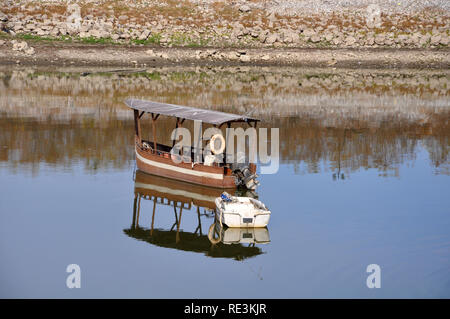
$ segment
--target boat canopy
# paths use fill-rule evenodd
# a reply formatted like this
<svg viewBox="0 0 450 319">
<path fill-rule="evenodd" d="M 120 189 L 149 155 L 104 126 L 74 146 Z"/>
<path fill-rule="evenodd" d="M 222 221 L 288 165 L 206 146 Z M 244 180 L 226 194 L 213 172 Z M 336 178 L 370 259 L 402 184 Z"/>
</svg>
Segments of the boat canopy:
<svg viewBox="0 0 450 319">
<path fill-rule="evenodd" d="M 232 114 L 216 111 L 176 105 L 143 100 L 135 99 L 126 99 L 124 104 L 135 110 L 146 112 L 154 114 L 170 116 L 190 120 L 196 120 L 215 125 L 221 125 L 226 123 L 239 122 L 245 122 L 249 123 L 254 122 L 255 124 L 260 120 L 241 115 Z"/>
</svg>

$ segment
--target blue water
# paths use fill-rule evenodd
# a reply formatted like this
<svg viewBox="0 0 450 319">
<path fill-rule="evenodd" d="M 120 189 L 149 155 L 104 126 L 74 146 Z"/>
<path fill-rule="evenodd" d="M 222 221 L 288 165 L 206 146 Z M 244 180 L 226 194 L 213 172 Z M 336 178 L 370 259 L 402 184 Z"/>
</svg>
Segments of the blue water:
<svg viewBox="0 0 450 319">
<path fill-rule="evenodd" d="M 0 71 L 0 298 L 106 298 L 111 297 L 178 298 L 450 298 L 450 143 L 448 89 L 448 72 L 403 71 L 337 70 L 269 69 L 199 69 L 159 68 L 138 74 L 80 75 L 83 71 L 13 68 Z M 123 99 L 129 96 L 139 97 L 254 116 L 263 119 L 257 127 L 278 127 L 280 131 L 280 170 L 274 175 L 259 175 L 258 197 L 272 212 L 266 235 L 271 241 L 253 246 L 243 242 L 232 245 L 210 243 L 207 234 L 214 222 L 213 213 L 201 209 L 201 233 L 194 234 L 199 225 L 196 205 L 182 211 L 178 236 L 173 206 L 157 204 L 153 226 L 162 237 L 150 235 L 154 201 L 140 198 L 139 227 L 134 224 L 134 126 L 131 112 L 124 107 Z M 175 119 L 158 118 L 158 142 L 167 144 Z M 66 267 L 72 264 L 80 265 L 81 288 L 68 289 Z M 381 288 L 367 287 L 367 265 L 378 264 L 381 270 Z M 145 138 L 151 137 L 151 126 L 147 115 L 141 122 Z M 191 186 L 174 185 L 175 191 L 190 192 Z M 182 127 L 193 128 L 187 120 Z"/>
<path fill-rule="evenodd" d="M 270 243 L 258 246 L 262 254 L 240 261 L 228 258 L 211 258 L 202 253 L 160 247 L 126 236 L 123 230 L 129 228 L 132 222 L 134 193 L 133 164 L 121 169 L 110 169 L 93 173 L 85 170 L 81 163 L 73 162 L 69 169 L 43 163 L 39 164 L 39 174 L 34 175 L 27 171 L 13 171 L 7 161 L 0 164 L 0 296 L 10 298 L 60 297 L 64 298 L 99 297 L 198 298 L 312 298 L 407 298 L 450 297 L 450 220 L 449 175 L 435 175 L 426 151 L 419 147 L 415 162 L 400 165 L 398 177 L 381 177 L 376 169 L 359 169 L 344 180 L 333 180 L 330 172 L 295 174 L 292 165 L 283 164 L 277 174 L 260 176 L 259 198 L 273 211 L 269 227 Z M 158 205 L 155 223 L 161 229 L 169 229 L 173 223 L 173 207 Z M 81 289 L 66 288 L 66 266 L 74 263 L 81 267 Z M 377 263 L 381 268 L 381 288 L 369 289 L 366 285 L 366 266 Z M 197 225 L 196 210 L 183 211 L 181 229 L 193 233 Z M 142 200 L 140 224 L 148 228 L 151 222 L 152 204 Z M 202 216 L 203 233 L 213 222 L 213 218 Z"/>
</svg>

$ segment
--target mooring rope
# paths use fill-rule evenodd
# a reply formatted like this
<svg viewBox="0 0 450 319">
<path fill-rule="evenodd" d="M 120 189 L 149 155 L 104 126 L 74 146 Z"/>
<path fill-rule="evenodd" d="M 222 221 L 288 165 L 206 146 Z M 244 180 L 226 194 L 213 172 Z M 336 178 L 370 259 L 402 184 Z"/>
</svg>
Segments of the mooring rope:
<svg viewBox="0 0 450 319">
<path fill-rule="evenodd" d="M 218 233 L 219 237 L 217 238 L 218 239 L 214 238 L 214 232 L 216 223 L 213 223 L 210 227 L 208 233 L 208 238 L 213 245 L 215 245 L 219 243 L 222 239 L 222 235 L 221 231 L 219 232 Z"/>
</svg>

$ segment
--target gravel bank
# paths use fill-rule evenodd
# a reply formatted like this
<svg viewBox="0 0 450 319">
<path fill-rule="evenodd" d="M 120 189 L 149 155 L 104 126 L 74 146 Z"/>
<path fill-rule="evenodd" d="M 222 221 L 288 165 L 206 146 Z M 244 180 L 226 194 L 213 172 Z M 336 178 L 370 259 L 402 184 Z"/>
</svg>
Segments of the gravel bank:
<svg viewBox="0 0 450 319">
<path fill-rule="evenodd" d="M 38 42 L 27 44 L 26 50 L 33 49 L 33 54 L 29 54 L 23 51 L 17 51 L 12 49 L 7 40 L 4 45 L 0 45 L 0 64 L 43 65 L 67 66 L 74 65 L 97 66 L 113 66 L 142 67 L 166 65 L 226 65 L 293 66 L 343 68 L 376 68 L 381 69 L 412 68 L 421 69 L 425 68 L 444 69 L 450 69 L 450 55 L 448 50 L 433 50 L 417 49 L 413 50 L 383 49 L 319 49 L 253 48 L 240 49 L 232 48 L 168 48 L 156 46 L 147 46 L 89 45 L 78 43 Z"/>
</svg>

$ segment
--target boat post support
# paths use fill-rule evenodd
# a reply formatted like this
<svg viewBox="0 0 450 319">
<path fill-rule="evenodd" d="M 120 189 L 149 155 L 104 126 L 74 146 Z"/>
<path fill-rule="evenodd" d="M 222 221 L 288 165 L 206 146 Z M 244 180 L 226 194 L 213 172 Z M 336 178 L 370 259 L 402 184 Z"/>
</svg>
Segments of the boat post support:
<svg viewBox="0 0 450 319">
<path fill-rule="evenodd" d="M 153 211 L 151 223 L 151 229 L 150 233 L 151 237 L 153 235 L 154 225 L 155 212 L 156 208 L 156 204 L 157 200 L 156 196 L 154 196 L 154 200 Z"/>
<path fill-rule="evenodd" d="M 177 226 L 176 238 L 176 242 L 177 244 L 180 240 L 180 235 L 179 235 L 181 220 L 183 207 L 181 204 L 180 209 L 180 210 Z M 176 213 L 176 209 L 174 206 L 175 210 L 175 214 Z"/>
<path fill-rule="evenodd" d="M 141 118 L 144 113 L 143 111 L 140 115 L 138 110 L 134 110 L 134 115 L 135 129 L 135 133 L 139 140 L 139 143 L 142 143 L 141 134 L 140 118 Z"/>
<path fill-rule="evenodd" d="M 155 123 L 157 119 L 159 116 L 159 114 L 157 114 L 151 113 L 152 122 L 152 126 L 153 142 L 153 146 L 155 154 L 157 151 L 157 147 L 156 130 L 156 125 Z"/>
<path fill-rule="evenodd" d="M 135 229 L 136 214 L 137 206 L 137 199 L 139 195 L 137 194 L 139 193 L 135 193 L 134 201 L 133 206 L 133 215 L 131 228 L 134 229 Z"/>
</svg>

